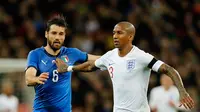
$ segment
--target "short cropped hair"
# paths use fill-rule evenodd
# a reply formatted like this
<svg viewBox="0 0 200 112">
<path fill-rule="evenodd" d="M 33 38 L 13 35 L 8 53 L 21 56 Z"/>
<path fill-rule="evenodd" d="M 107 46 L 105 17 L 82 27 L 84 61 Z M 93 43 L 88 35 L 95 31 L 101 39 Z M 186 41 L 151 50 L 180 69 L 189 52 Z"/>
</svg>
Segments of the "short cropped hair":
<svg viewBox="0 0 200 112">
<path fill-rule="evenodd" d="M 55 16 L 54 16 L 50 19 L 47 21 L 46 28 L 47 33 L 50 29 L 51 25 L 57 25 L 58 26 L 65 27 L 65 33 L 67 29 L 67 24 L 64 16 L 59 14 Z"/>
</svg>

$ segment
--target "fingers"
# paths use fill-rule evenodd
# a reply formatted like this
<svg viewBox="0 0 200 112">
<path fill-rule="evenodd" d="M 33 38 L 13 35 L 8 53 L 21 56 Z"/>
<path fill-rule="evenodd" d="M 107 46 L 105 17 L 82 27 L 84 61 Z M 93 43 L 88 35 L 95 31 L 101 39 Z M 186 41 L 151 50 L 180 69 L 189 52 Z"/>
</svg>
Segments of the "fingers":
<svg viewBox="0 0 200 112">
<path fill-rule="evenodd" d="M 47 80 L 49 77 L 49 73 L 44 73 L 40 74 L 40 75 L 37 79 L 37 83 L 40 84 L 44 84 Z"/>
<path fill-rule="evenodd" d="M 67 71 L 67 69 L 68 65 L 62 60 L 59 58 L 55 58 L 57 59 L 53 62 L 55 63 L 57 67 L 57 71 L 60 73 L 63 73 Z"/>
<path fill-rule="evenodd" d="M 46 84 L 44 83 L 48 80 L 44 78 L 39 78 L 38 76 L 38 80 L 37 83 L 40 84 Z"/>
<path fill-rule="evenodd" d="M 49 73 L 43 73 L 38 77 L 44 78 L 48 78 L 49 77 Z"/>
<path fill-rule="evenodd" d="M 182 99 L 181 104 L 187 109 L 189 109 L 186 103 L 185 99 L 186 98 Z"/>
<path fill-rule="evenodd" d="M 57 67 L 62 66 L 60 65 L 65 64 L 65 62 L 58 58 L 55 58 L 57 59 L 52 62 L 55 63 Z"/>
<path fill-rule="evenodd" d="M 37 84 L 44 84 L 44 82 L 43 82 L 39 80 L 38 79 Z"/>
<path fill-rule="evenodd" d="M 185 104 L 188 108 L 189 109 L 193 108 L 192 107 L 192 105 L 190 105 L 190 100 L 189 102 L 188 97 L 186 97 L 185 100 Z"/>
<path fill-rule="evenodd" d="M 58 64 L 60 62 L 59 58 L 56 58 L 56 60 L 51 61 L 56 64 Z"/>
<path fill-rule="evenodd" d="M 183 105 L 186 109 L 189 109 L 187 105 L 186 104 L 185 102 Z"/>
<path fill-rule="evenodd" d="M 194 108 L 194 102 L 190 96 L 189 96 L 185 97 L 185 98 L 181 100 L 181 105 L 180 106 L 184 105 L 183 106 L 187 109 L 191 109 Z"/>
<path fill-rule="evenodd" d="M 61 73 L 61 71 L 58 67 L 57 69 L 58 73 Z"/>
<path fill-rule="evenodd" d="M 187 105 L 190 109 L 194 108 L 194 102 L 191 97 L 188 96 L 186 99 L 187 103 Z"/>
<path fill-rule="evenodd" d="M 56 63 L 60 63 L 65 64 L 65 62 L 59 58 L 56 58 L 55 62 L 56 60 Z"/>
</svg>

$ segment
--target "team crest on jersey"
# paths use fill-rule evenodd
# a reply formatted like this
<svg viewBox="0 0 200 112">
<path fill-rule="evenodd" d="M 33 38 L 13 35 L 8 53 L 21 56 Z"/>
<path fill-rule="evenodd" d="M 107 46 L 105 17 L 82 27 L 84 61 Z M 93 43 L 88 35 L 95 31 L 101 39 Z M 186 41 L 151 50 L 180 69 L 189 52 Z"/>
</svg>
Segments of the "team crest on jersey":
<svg viewBox="0 0 200 112">
<path fill-rule="evenodd" d="M 127 70 L 130 71 L 135 68 L 135 59 L 131 59 L 133 60 L 127 60 Z"/>
<path fill-rule="evenodd" d="M 61 59 L 65 62 L 69 62 L 69 57 L 68 59 L 67 55 L 63 55 L 62 57 L 61 55 Z"/>
</svg>

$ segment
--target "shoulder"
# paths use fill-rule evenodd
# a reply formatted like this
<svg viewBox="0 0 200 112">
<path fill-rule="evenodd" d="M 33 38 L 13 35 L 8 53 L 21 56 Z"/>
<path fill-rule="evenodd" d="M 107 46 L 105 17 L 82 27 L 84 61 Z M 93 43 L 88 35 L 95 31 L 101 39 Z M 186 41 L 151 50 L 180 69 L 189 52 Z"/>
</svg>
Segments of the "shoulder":
<svg viewBox="0 0 200 112">
<path fill-rule="evenodd" d="M 144 50 L 139 49 L 138 47 L 134 46 L 134 49 L 131 55 L 131 56 L 136 58 L 137 62 L 138 60 L 139 62 L 144 64 L 145 66 L 149 64 L 154 57 L 153 55 L 149 54 L 149 53 L 144 51 Z"/>
<path fill-rule="evenodd" d="M 64 47 L 61 48 L 62 52 L 68 53 L 79 52 L 82 51 L 77 48 L 70 48 L 62 46 Z"/>
<path fill-rule="evenodd" d="M 137 55 L 139 56 L 148 55 L 149 53 L 144 51 L 144 50 L 141 49 L 136 46 L 134 46 L 134 49 Z"/>
<path fill-rule="evenodd" d="M 107 51 L 103 56 L 109 57 L 116 54 L 117 52 L 117 48 L 115 48 L 115 49 Z"/>
<path fill-rule="evenodd" d="M 44 51 L 42 47 L 41 48 L 37 48 L 33 50 L 29 51 L 29 54 L 33 54 L 36 55 L 43 51 Z"/>
</svg>

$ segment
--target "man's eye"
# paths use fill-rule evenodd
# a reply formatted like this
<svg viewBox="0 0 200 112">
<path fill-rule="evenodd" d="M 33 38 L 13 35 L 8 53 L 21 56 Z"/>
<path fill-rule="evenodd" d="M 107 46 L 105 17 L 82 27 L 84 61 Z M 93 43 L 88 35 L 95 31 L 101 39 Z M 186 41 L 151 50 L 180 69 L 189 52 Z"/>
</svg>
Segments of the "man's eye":
<svg viewBox="0 0 200 112">
<path fill-rule="evenodd" d="M 56 34 L 56 32 L 52 32 L 52 34 Z"/>
<path fill-rule="evenodd" d="M 59 35 L 64 35 L 64 33 L 60 33 Z"/>
<path fill-rule="evenodd" d="M 118 32 L 118 34 L 122 34 L 122 32 Z"/>
</svg>

